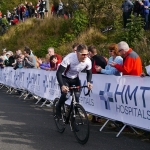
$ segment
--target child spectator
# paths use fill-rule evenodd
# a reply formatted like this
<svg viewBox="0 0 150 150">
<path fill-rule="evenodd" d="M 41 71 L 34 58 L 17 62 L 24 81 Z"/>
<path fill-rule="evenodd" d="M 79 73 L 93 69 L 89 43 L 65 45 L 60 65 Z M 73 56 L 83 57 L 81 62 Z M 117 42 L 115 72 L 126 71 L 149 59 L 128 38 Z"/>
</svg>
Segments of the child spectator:
<svg viewBox="0 0 150 150">
<path fill-rule="evenodd" d="M 57 70 L 61 62 L 58 61 L 57 56 L 53 55 L 50 57 L 50 63 L 53 64 L 54 67 L 50 69 L 53 70 Z"/>
<path fill-rule="evenodd" d="M 23 68 L 23 59 L 19 56 L 17 56 L 16 60 L 17 58 L 17 62 L 14 68 L 15 70 L 19 68 Z"/>
</svg>

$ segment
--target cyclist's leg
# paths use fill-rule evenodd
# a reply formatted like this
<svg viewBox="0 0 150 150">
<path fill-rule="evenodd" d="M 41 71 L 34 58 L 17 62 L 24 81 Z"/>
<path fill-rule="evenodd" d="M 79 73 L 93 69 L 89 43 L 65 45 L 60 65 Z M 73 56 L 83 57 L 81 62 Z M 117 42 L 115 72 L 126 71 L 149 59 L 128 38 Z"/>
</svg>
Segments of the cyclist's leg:
<svg viewBox="0 0 150 150">
<path fill-rule="evenodd" d="M 72 114 L 71 121 L 72 126 L 74 131 L 77 132 L 79 131 L 79 129 L 77 125 L 76 124 L 75 118 L 74 116 L 73 118 L 74 114 Z M 76 102 L 79 102 L 80 93 L 81 93 L 80 89 L 76 89 L 75 92 L 75 96 Z M 76 78 L 72 81 L 72 85 L 79 86 L 81 85 L 81 83 L 78 77 Z M 74 106 L 75 112 L 74 112 L 76 115 L 77 111 L 76 106 L 75 108 Z"/>
<path fill-rule="evenodd" d="M 61 118 L 61 107 L 65 102 L 67 100 L 66 95 L 68 94 L 61 91 L 61 96 L 58 103 L 57 102 L 56 109 L 56 113 L 57 117 Z M 69 84 L 69 80 L 68 79 L 63 77 L 63 81 L 64 85 L 68 86 Z M 60 88 L 60 90 L 61 90 L 61 89 Z"/>
<path fill-rule="evenodd" d="M 80 92 L 81 94 L 81 89 L 77 89 L 76 88 L 75 93 L 76 102 L 79 102 Z M 74 79 L 76 80 L 74 82 L 76 83 L 73 85 L 77 86 L 81 86 L 81 83 L 78 77 Z"/>
</svg>

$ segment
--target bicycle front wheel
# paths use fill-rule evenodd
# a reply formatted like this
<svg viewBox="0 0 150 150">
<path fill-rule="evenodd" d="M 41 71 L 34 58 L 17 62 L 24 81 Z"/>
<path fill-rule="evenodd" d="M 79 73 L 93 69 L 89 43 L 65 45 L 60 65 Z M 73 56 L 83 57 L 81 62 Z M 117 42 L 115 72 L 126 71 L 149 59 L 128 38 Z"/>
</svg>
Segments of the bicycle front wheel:
<svg viewBox="0 0 150 150">
<path fill-rule="evenodd" d="M 56 116 L 56 106 L 59 100 L 59 98 L 56 98 L 53 103 L 53 113 L 54 119 L 58 132 L 63 133 L 65 130 L 65 125 L 64 120 L 65 118 L 63 116 L 64 110 L 64 106 L 61 107 L 62 114 L 62 118 L 61 119 Z"/>
<path fill-rule="evenodd" d="M 80 104 L 76 104 L 74 112 L 75 112 L 75 115 L 71 116 L 74 118 L 72 118 L 73 130 L 75 136 L 77 140 L 80 144 L 84 144 L 88 141 L 89 137 L 89 131 L 90 133 L 89 127 L 89 123 L 87 115 L 85 110 Z"/>
</svg>

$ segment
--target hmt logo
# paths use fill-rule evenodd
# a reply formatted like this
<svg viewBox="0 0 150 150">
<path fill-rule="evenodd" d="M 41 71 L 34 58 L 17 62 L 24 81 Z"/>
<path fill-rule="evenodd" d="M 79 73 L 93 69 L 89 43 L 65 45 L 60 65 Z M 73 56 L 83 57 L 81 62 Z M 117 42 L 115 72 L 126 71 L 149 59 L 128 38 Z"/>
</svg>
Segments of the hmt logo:
<svg viewBox="0 0 150 150">
<path fill-rule="evenodd" d="M 54 90 L 59 90 L 60 88 L 59 89 L 59 84 L 58 84 L 56 76 L 55 77 L 53 76 L 45 75 L 45 80 L 44 78 L 43 83 L 44 91 L 45 93 L 47 88 Z"/>
<path fill-rule="evenodd" d="M 104 91 L 101 91 L 99 92 L 100 100 L 103 100 L 105 103 L 105 108 L 109 110 L 110 110 L 110 102 L 113 102 L 113 93 L 111 92 L 109 92 L 111 84 L 110 83 L 106 83 L 105 86 L 105 87 Z"/>
</svg>

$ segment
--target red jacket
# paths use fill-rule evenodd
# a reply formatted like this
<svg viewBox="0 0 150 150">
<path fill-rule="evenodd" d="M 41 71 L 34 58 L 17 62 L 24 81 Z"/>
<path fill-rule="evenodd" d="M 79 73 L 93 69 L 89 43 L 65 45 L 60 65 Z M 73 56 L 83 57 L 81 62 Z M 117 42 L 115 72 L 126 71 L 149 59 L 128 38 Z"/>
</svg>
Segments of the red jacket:
<svg viewBox="0 0 150 150">
<path fill-rule="evenodd" d="M 15 17 L 13 21 L 12 19 L 12 24 L 15 25 L 19 23 L 19 20 L 16 18 Z"/>
<path fill-rule="evenodd" d="M 130 48 L 128 52 L 127 51 L 126 55 L 123 59 L 123 65 L 116 64 L 114 67 L 119 71 L 123 73 L 123 75 L 129 75 L 140 76 L 142 72 L 142 63 L 140 58 L 136 52 L 135 52 Z"/>
</svg>

